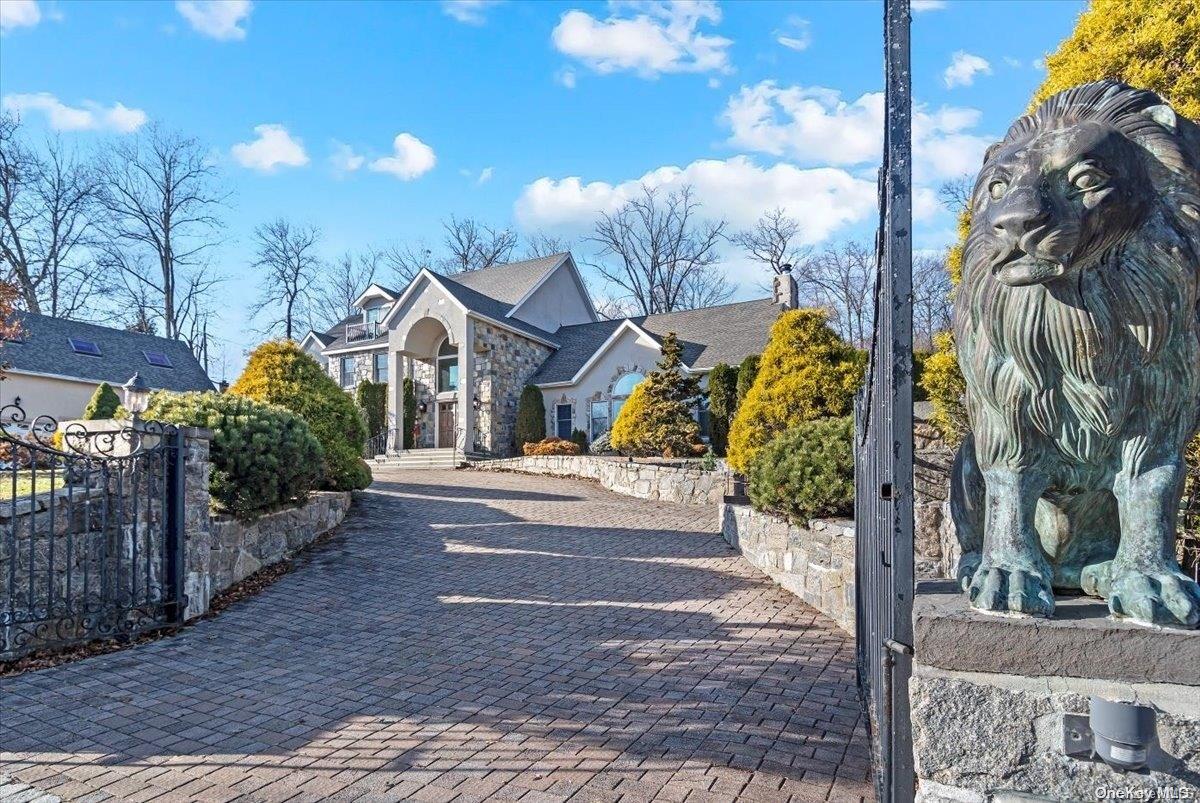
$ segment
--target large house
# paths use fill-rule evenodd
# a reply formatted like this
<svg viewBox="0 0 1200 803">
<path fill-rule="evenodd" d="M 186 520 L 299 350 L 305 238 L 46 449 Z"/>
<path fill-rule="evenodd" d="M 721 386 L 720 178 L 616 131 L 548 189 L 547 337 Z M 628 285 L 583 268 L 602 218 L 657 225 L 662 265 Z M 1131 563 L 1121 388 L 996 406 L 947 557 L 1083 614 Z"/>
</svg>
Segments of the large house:
<svg viewBox="0 0 1200 803">
<path fill-rule="evenodd" d="M 782 309 L 796 305 L 796 285 L 788 273 L 775 278 L 774 297 L 701 309 L 604 321 L 597 315 L 571 253 L 560 254 L 446 276 L 425 268 L 400 292 L 373 283 L 353 304 L 359 311 L 324 333 L 310 332 L 301 343 L 348 392 L 364 379 L 388 383 L 388 421 L 395 434 L 389 441 L 389 449 L 454 448 L 467 452 L 507 455 L 513 452 L 518 400 L 525 385 L 533 384 L 542 391 L 547 412 L 546 432 L 567 438 L 577 428 L 593 439 L 608 430 L 631 391 L 660 358 L 662 337 L 673 331 L 680 340 L 687 369 L 703 378 L 717 363 L 735 364 L 764 348 L 770 328 Z M 404 377 L 413 378 L 418 414 L 414 432 L 397 431 Z M 705 425 L 707 417 L 699 408 L 696 415 Z"/>
<path fill-rule="evenodd" d="M 19 333 L 0 347 L 0 362 L 3 366 L 3 379 L 0 383 L 0 407 L 14 403 L 17 399 L 28 416 L 48 415 L 58 419 L 78 418 L 101 382 L 107 382 L 117 390 L 137 373 L 151 388 L 178 391 L 207 391 L 215 388 L 186 342 L 93 324 L 19 311 L 14 314 Z"/>
</svg>

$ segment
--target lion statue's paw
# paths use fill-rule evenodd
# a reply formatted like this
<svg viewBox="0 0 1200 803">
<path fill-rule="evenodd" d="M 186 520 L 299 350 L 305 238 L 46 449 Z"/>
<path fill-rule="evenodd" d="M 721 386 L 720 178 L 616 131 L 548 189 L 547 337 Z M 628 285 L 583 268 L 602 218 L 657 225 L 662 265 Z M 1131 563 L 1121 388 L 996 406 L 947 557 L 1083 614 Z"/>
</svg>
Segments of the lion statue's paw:
<svg viewBox="0 0 1200 803">
<path fill-rule="evenodd" d="M 1053 614 L 1054 602 L 1049 569 L 1042 569 L 1029 565 L 1001 565 L 984 560 L 975 572 L 968 589 L 972 607 L 987 611 L 1017 613 L 1047 617 Z"/>
<path fill-rule="evenodd" d="M 956 573 L 959 584 L 963 591 L 969 590 L 973 578 L 982 560 L 982 555 L 978 552 L 964 552 L 960 557 Z"/>
<path fill-rule="evenodd" d="M 1146 571 L 1133 569 L 1115 570 L 1107 565 L 1108 581 L 1096 589 L 1107 593 L 1098 594 L 1107 598 L 1110 611 L 1116 616 L 1129 618 L 1139 622 L 1193 629 L 1200 626 L 1200 585 L 1186 575 L 1169 567 Z M 1092 594 L 1085 580 L 1084 590 Z"/>
</svg>

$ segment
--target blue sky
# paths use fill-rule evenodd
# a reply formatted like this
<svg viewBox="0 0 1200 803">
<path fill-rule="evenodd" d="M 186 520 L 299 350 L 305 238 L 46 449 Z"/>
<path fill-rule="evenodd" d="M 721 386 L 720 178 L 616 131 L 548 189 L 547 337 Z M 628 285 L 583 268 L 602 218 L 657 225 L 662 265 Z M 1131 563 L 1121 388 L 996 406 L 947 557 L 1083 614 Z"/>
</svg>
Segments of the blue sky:
<svg viewBox="0 0 1200 803">
<path fill-rule="evenodd" d="M 204 140 L 232 197 L 225 215 L 227 240 L 213 260 L 227 279 L 217 298 L 231 373 L 240 365 L 240 351 L 256 342 L 245 312 L 258 282 L 248 266 L 253 226 L 279 216 L 319 226 L 326 256 L 369 246 L 440 240 L 439 220 L 453 213 L 525 232 L 544 229 L 579 242 L 599 209 L 611 209 L 644 181 L 671 189 L 690 182 L 708 211 L 743 226 L 767 209 L 782 205 L 802 221 L 808 242 L 871 236 L 874 222 L 874 174 L 881 133 L 881 4 L 877 2 L 459 2 L 63 2 L 0 0 L 0 95 L 35 134 L 54 131 L 85 146 L 133 133 L 149 119 Z M 940 248 L 952 238 L 953 221 L 933 197 L 940 181 L 973 170 L 983 150 L 1023 108 L 1043 75 L 1039 60 L 1069 34 L 1083 2 L 926 1 L 914 15 L 913 54 L 917 188 L 915 232 L 917 247 Z M 762 277 L 730 248 L 727 268 L 742 297 L 754 297 Z"/>
</svg>

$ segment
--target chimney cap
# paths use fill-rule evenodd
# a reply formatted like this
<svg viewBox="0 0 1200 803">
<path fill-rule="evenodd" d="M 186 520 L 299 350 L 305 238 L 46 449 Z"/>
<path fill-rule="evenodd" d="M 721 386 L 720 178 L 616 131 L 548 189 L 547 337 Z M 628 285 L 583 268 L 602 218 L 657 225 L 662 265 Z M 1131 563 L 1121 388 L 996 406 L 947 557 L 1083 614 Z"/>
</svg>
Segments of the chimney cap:
<svg viewBox="0 0 1200 803">
<path fill-rule="evenodd" d="M 784 274 L 790 274 L 792 270 L 793 266 L 791 263 L 786 263 L 781 266 L 780 272 Z"/>
</svg>

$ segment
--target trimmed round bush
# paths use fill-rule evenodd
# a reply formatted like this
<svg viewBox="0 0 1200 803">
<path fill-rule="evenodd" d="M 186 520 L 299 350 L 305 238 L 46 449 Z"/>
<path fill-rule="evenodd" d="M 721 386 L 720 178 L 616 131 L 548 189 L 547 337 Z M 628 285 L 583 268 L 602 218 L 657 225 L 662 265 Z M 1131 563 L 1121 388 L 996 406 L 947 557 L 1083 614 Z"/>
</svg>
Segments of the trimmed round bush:
<svg viewBox="0 0 1200 803">
<path fill-rule="evenodd" d="M 796 524 L 803 525 L 813 518 L 828 516 L 849 516 L 853 514 L 854 484 L 853 423 L 851 416 L 813 420 L 788 429 L 771 440 L 752 460 L 748 474 L 748 492 L 754 508 L 775 513 Z"/>
<path fill-rule="evenodd" d="M 321 483 L 324 459 L 321 445 L 301 418 L 282 407 L 258 402 L 237 395 L 208 392 L 171 393 L 157 391 L 151 397 L 145 416 L 149 420 L 210 429 L 213 433 L 210 449 L 210 494 L 216 509 L 244 518 L 303 499 Z"/>
<path fill-rule="evenodd" d="M 82 419 L 89 420 L 111 419 L 115 417 L 121 405 L 121 401 L 118 395 L 108 382 L 101 382 L 83 411 Z"/>
<path fill-rule="evenodd" d="M 251 352 L 245 370 L 228 392 L 258 401 L 278 405 L 291 411 L 304 420 L 323 448 L 326 462 L 324 488 L 343 491 L 365 488 L 371 482 L 371 472 L 362 457 L 367 436 L 366 426 L 354 400 L 340 388 L 318 363 L 291 341 L 268 341 Z"/>
<path fill-rule="evenodd" d="M 523 447 L 523 453 L 527 456 L 578 455 L 582 453 L 578 444 L 573 441 L 551 436 L 535 443 L 526 443 Z"/>
</svg>

